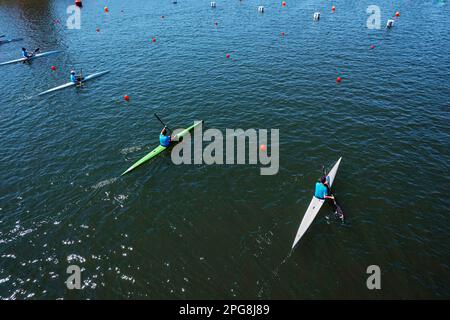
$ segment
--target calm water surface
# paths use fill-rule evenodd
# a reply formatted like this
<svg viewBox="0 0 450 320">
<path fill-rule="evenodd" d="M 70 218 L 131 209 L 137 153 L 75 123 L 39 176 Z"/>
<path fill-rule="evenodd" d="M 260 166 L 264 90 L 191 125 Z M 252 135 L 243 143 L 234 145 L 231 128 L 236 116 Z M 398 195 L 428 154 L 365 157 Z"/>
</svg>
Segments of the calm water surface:
<svg viewBox="0 0 450 320">
<path fill-rule="evenodd" d="M 289 1 L 284 9 L 278 1 L 244 0 L 221 0 L 214 11 L 207 0 L 180 1 L 174 6 L 170 0 L 84 1 L 81 30 L 65 29 L 66 9 L 73 1 L 29 0 L 0 0 L 0 34 L 25 40 L 0 46 L 0 62 L 17 59 L 21 47 L 65 51 L 61 54 L 35 60 L 30 64 L 0 66 L 0 298 L 34 299 L 115 298 L 185 299 L 244 298 L 304 299 L 319 298 L 450 298 L 450 223 L 448 218 L 450 65 L 449 6 L 447 0 L 397 1 L 335 0 L 336 12 L 332 15 L 330 1 Z M 259 166 L 174 166 L 167 152 L 128 176 L 119 177 L 126 168 L 157 145 L 161 125 L 152 115 L 156 112 L 175 129 L 203 118 L 206 128 L 280 128 L 280 172 L 275 176 L 259 176 Z M 292 255 L 286 259 L 299 224 L 309 202 L 322 165 L 331 166 L 341 155 L 343 159 L 335 184 L 336 194 L 348 217 L 344 226 L 330 218 L 331 207 L 325 206 Z M 67 82 L 70 68 L 82 69 L 85 74 L 111 69 L 109 76 L 44 97 L 35 97 L 40 92 Z M 382 26 L 397 10 L 401 14 L 392 30 L 367 30 L 367 7 L 373 3 L 381 7 Z M 65 287 L 66 269 L 71 263 L 82 267 L 83 290 L 70 291 Z M 382 291 L 369 291 L 366 287 L 366 266 L 378 264 L 382 271 Z M 321 21 L 312 22 L 312 14 L 321 11 Z M 267 12 L 258 15 L 257 6 L 263 3 Z M 129 104 L 122 100 L 124 94 L 131 96 Z M 337 75 L 344 79 L 339 86 L 335 81 Z M 102 12 L 106 2 L 110 13 Z"/>
</svg>

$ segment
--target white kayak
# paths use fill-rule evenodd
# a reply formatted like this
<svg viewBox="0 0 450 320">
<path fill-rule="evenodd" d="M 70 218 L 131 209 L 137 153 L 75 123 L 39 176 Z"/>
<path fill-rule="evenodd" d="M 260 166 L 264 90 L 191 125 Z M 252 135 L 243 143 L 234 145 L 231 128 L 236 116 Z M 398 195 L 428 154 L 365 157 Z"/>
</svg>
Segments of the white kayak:
<svg viewBox="0 0 450 320">
<path fill-rule="evenodd" d="M 50 52 L 41 53 L 37 54 L 32 57 L 28 58 L 22 58 L 6 62 L 2 63 L 0 63 L 0 66 L 12 64 L 32 60 L 37 58 L 46 56 L 62 52 L 63 51 L 48 51 Z"/>
<path fill-rule="evenodd" d="M 320 210 L 325 201 L 319 198 L 313 197 L 305 214 L 302 220 L 293 243 L 292 248 L 293 249 L 307 230 L 313 221 Z M 338 169 L 342 158 L 342 156 L 336 163 L 330 171 L 327 176 L 327 180 L 329 180 L 329 184 L 331 188 L 333 183 Z"/>
<path fill-rule="evenodd" d="M 70 87 L 78 85 L 77 84 L 73 82 L 69 82 L 60 86 L 50 89 L 39 94 L 37 95 L 39 96 L 47 94 L 60 90 Z M 82 80 L 82 84 L 83 83 L 106 74 L 110 72 L 111 71 L 104 71 L 103 72 L 95 73 L 87 76 Z"/>
</svg>

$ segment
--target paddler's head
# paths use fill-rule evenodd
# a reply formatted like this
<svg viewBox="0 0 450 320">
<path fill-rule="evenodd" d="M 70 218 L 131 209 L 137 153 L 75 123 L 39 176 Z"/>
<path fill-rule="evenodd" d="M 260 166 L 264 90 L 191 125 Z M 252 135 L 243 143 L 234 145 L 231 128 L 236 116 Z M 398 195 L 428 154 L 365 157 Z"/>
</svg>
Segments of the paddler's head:
<svg viewBox="0 0 450 320">
<path fill-rule="evenodd" d="M 167 135 L 167 130 L 165 126 L 162 131 L 163 136 L 164 135 Z"/>
<path fill-rule="evenodd" d="M 72 70 L 69 72 L 73 75 L 75 75 L 75 71 L 73 70 Z"/>
<path fill-rule="evenodd" d="M 326 176 L 322 176 L 320 179 L 320 181 L 323 185 L 324 184 L 327 182 Z"/>
<path fill-rule="evenodd" d="M 22 51 L 26 51 L 26 48 L 22 48 Z"/>
</svg>

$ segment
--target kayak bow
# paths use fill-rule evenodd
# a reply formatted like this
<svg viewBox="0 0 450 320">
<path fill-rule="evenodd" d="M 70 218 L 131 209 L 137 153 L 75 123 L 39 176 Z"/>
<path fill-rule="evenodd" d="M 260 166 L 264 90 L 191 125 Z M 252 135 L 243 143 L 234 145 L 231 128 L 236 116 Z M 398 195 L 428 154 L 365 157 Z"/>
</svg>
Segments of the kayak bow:
<svg viewBox="0 0 450 320">
<path fill-rule="evenodd" d="M 154 149 L 144 157 L 135 163 L 130 167 L 123 173 L 122 172 L 122 176 L 130 172 L 138 167 L 144 163 L 150 160 L 168 148 L 160 145 Z M 193 125 L 182 131 L 176 136 L 180 138 L 186 135 L 190 131 L 198 125 L 202 123 L 204 121 L 200 121 L 193 124 Z"/>
<path fill-rule="evenodd" d="M 32 60 L 37 58 L 46 56 L 62 52 L 63 51 L 51 51 L 47 52 L 34 55 L 33 57 L 27 58 L 22 58 L 6 62 L 2 63 L 0 63 L 0 66 L 6 65 L 23 62 L 25 61 Z"/>
<path fill-rule="evenodd" d="M 325 201 L 325 200 L 320 199 L 313 196 L 313 198 L 310 203 L 306 212 L 302 220 L 293 243 L 292 248 L 293 249 L 307 230 L 320 210 Z M 331 187 L 335 178 L 338 169 L 342 158 L 342 156 L 335 164 L 328 174 L 327 177 L 327 181 L 329 178 L 329 186 Z"/>
<path fill-rule="evenodd" d="M 70 82 L 54 88 L 53 88 L 43 92 L 39 93 L 38 96 L 40 96 L 54 92 L 60 90 L 77 85 L 77 83 L 71 82 Z M 102 71 L 104 72 L 95 73 L 85 77 L 82 81 L 82 83 L 88 81 L 106 74 L 110 72 L 111 71 Z"/>
</svg>

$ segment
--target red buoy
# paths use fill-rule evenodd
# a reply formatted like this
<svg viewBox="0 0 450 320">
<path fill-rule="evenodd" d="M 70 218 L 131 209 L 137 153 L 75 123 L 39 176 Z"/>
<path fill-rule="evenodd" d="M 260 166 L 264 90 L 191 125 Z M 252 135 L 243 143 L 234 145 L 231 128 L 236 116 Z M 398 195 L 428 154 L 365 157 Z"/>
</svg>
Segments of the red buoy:
<svg viewBox="0 0 450 320">
<path fill-rule="evenodd" d="M 332 12 L 335 12 L 336 8 L 335 6 L 332 6 Z"/>
<path fill-rule="evenodd" d="M 281 36 L 284 37 L 285 36 L 285 32 L 281 32 Z"/>
<path fill-rule="evenodd" d="M 125 101 L 129 101 L 129 96 L 127 95 L 125 95 L 124 98 Z"/>
<path fill-rule="evenodd" d="M 375 47 L 375 45 L 371 45 L 371 47 L 369 48 L 374 49 Z"/>
<path fill-rule="evenodd" d="M 337 77 L 336 82 L 339 83 L 342 81 L 341 77 Z"/>
<path fill-rule="evenodd" d="M 55 66 L 51 66 L 51 70 L 54 71 L 56 70 L 56 67 Z"/>
<path fill-rule="evenodd" d="M 109 9 L 106 5 L 104 8 L 104 12 L 107 13 L 109 12 Z"/>
<path fill-rule="evenodd" d="M 283 1 L 282 4 L 283 7 L 287 6 L 286 5 L 286 1 Z"/>
<path fill-rule="evenodd" d="M 265 152 L 267 150 L 267 146 L 265 144 L 261 144 L 260 146 L 260 150 L 263 152 Z"/>
<path fill-rule="evenodd" d="M 399 15 L 400 15 L 398 11 L 395 13 L 396 18 L 397 17 L 399 17 Z"/>
<path fill-rule="evenodd" d="M 155 43 L 156 42 L 156 38 L 152 38 L 152 42 Z"/>
<path fill-rule="evenodd" d="M 230 58 L 230 54 L 226 54 L 226 58 L 229 59 Z"/>
</svg>

